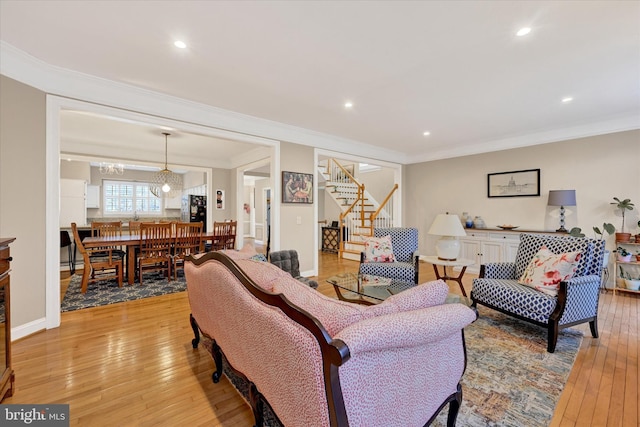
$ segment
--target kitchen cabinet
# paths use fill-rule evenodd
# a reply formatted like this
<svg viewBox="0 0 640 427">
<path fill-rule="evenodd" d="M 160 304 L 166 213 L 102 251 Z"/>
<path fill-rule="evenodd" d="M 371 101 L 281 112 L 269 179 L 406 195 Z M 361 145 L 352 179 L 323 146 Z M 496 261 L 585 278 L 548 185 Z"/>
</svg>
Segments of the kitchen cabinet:
<svg viewBox="0 0 640 427">
<path fill-rule="evenodd" d="M 85 225 L 87 216 L 86 213 L 86 200 L 87 182 L 84 180 L 68 179 L 60 179 L 60 209 L 59 224 L 61 228 L 69 228 L 71 223 L 74 222 L 79 225 Z"/>
<path fill-rule="evenodd" d="M 172 198 L 168 198 L 164 199 L 164 208 L 167 209 L 181 209 L 182 207 L 182 195 Z"/>
<path fill-rule="evenodd" d="M 86 206 L 88 208 L 100 208 L 100 186 L 96 185 L 87 185 L 87 189 Z"/>
</svg>

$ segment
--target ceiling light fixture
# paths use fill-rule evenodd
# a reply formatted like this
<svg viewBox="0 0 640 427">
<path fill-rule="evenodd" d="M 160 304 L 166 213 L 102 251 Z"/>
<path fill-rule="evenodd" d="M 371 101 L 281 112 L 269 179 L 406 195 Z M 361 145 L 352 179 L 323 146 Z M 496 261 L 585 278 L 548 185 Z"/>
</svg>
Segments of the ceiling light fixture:
<svg viewBox="0 0 640 427">
<path fill-rule="evenodd" d="M 123 175 L 124 171 L 124 165 L 120 164 L 101 162 L 99 166 L 99 170 L 101 174 L 108 175 Z"/>
<path fill-rule="evenodd" d="M 527 27 L 524 27 L 517 31 L 516 35 L 520 37 L 528 34 L 531 32 L 531 28 Z"/>
<path fill-rule="evenodd" d="M 167 142 L 169 133 L 164 132 L 161 134 L 165 135 L 165 162 L 164 169 L 156 173 L 152 178 L 150 185 L 150 190 L 153 195 L 160 198 L 161 197 L 173 198 L 181 194 L 182 188 L 182 181 L 181 176 L 169 170 L 167 164 L 167 151 L 168 153 Z"/>
<path fill-rule="evenodd" d="M 425 136 L 429 136 L 431 133 L 428 131 L 424 131 L 426 132 L 423 132 L 424 137 Z"/>
<path fill-rule="evenodd" d="M 178 40 L 174 42 L 174 46 L 175 46 L 181 49 L 185 49 L 187 46 L 185 42 Z"/>
<path fill-rule="evenodd" d="M 345 101 L 344 107 L 348 109 L 352 108 L 353 107 L 353 103 L 351 101 L 347 101 L 346 103 Z"/>
<path fill-rule="evenodd" d="M 562 100 L 563 103 L 568 103 L 572 101 L 573 99 L 573 97 L 564 97 Z"/>
</svg>

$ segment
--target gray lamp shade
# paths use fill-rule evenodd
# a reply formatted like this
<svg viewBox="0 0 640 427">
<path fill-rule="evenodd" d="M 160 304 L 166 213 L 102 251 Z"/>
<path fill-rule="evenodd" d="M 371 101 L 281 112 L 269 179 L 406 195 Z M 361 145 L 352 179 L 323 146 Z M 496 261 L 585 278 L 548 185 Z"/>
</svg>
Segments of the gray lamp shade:
<svg viewBox="0 0 640 427">
<path fill-rule="evenodd" d="M 550 190 L 548 200 L 548 206 L 576 206 L 576 190 Z"/>
</svg>

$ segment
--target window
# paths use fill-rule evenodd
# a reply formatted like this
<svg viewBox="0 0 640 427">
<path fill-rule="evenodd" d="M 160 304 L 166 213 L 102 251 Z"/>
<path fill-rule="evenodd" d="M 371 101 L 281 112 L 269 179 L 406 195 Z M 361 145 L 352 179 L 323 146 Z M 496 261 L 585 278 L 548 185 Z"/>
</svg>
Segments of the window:
<svg viewBox="0 0 640 427">
<path fill-rule="evenodd" d="M 113 181 L 104 181 L 104 216 L 131 215 L 137 214 L 147 216 L 161 215 L 162 211 L 161 199 L 154 196 L 149 189 L 149 183 L 139 182 Z"/>
</svg>

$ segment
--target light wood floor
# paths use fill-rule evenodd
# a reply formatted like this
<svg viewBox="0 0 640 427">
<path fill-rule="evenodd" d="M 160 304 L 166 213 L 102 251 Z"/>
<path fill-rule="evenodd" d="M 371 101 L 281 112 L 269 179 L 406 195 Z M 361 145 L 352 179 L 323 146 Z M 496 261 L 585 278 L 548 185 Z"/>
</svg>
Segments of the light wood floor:
<svg viewBox="0 0 640 427">
<path fill-rule="evenodd" d="M 191 340 L 193 336 L 188 317 L 190 312 L 186 292 L 62 314 L 62 324 L 60 328 L 38 333 L 14 342 L 13 358 L 16 375 L 16 394 L 2 403 L 70 403 L 71 426 L 251 426 L 253 421 L 249 408 L 224 378 L 217 385 L 211 382 L 213 363 L 204 349 L 192 349 Z M 637 296 L 602 294 L 599 320 L 600 339 L 591 339 L 588 327 L 580 327 L 585 336 L 572 372 L 557 407 L 551 426 L 639 426 L 638 361 L 639 302 Z M 331 275 L 340 272 L 357 270 L 357 262 L 337 259 L 334 254 L 321 254 L 318 280 L 321 293 L 334 296 L 333 290 L 324 280 Z M 432 267 L 428 264 L 421 264 L 421 281 L 434 279 Z M 465 289 L 470 290 L 472 275 L 465 275 Z"/>
</svg>

